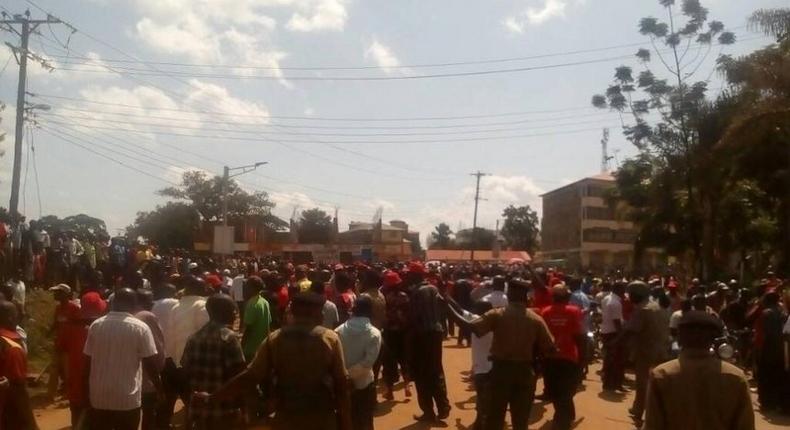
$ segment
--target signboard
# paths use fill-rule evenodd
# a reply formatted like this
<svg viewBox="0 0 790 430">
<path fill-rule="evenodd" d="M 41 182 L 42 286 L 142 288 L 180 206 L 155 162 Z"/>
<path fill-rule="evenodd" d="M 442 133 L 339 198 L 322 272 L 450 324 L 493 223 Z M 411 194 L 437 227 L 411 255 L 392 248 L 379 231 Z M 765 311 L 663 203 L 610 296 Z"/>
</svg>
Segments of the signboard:
<svg viewBox="0 0 790 430">
<path fill-rule="evenodd" d="M 216 254 L 229 255 L 233 254 L 234 250 L 234 226 L 214 226 L 214 230 L 213 247 L 212 251 Z"/>
</svg>

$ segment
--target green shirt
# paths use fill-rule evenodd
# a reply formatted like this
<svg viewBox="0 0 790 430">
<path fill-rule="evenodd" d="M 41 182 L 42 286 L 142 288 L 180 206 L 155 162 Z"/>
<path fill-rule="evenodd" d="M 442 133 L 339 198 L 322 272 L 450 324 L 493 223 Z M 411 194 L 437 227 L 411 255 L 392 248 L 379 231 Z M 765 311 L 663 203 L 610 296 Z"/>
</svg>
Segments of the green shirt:
<svg viewBox="0 0 790 430">
<path fill-rule="evenodd" d="M 243 322 L 244 326 L 243 349 L 244 355 L 247 361 L 251 361 L 254 357 L 260 345 L 267 337 L 270 331 L 271 315 L 268 303 L 262 296 L 258 295 L 249 299 L 245 305 L 244 318 Z"/>
</svg>

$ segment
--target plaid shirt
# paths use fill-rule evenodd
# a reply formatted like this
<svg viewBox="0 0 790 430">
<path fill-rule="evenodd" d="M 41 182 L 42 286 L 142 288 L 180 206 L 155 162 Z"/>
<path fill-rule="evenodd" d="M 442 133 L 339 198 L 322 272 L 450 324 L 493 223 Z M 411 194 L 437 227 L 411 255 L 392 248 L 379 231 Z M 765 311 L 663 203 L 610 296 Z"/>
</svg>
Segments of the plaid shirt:
<svg viewBox="0 0 790 430">
<path fill-rule="evenodd" d="M 239 337 L 235 332 L 225 326 L 210 321 L 188 339 L 181 361 L 181 364 L 187 375 L 190 391 L 213 393 L 244 368 L 244 358 Z M 209 404 L 195 403 L 190 409 L 191 417 L 197 421 L 234 419 L 238 416 L 239 408 L 238 402 L 230 401 L 228 402 L 213 402 Z"/>
</svg>

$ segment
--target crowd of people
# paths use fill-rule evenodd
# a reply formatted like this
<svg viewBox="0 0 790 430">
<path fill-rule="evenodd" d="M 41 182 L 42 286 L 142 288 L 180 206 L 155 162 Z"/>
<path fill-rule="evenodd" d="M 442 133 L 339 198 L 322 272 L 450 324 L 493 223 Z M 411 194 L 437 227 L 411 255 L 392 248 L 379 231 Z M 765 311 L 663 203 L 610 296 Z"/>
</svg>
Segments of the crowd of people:
<svg viewBox="0 0 790 430">
<path fill-rule="evenodd" d="M 189 429 L 241 428 L 264 420 L 275 429 L 372 430 L 378 402 L 413 396 L 412 383 L 421 413 L 414 420 L 434 423 L 448 418 L 451 411 L 442 360 L 443 344 L 450 336 L 470 349 L 470 381 L 477 393 L 474 429 L 503 429 L 508 409 L 513 430 L 526 430 L 535 397 L 554 404 L 553 430 L 570 429 L 579 422 L 573 400 L 595 355 L 602 354 L 602 388 L 607 393 L 627 392 L 626 369 L 633 368 L 635 399 L 629 410 L 636 426 L 648 429 L 754 429 L 754 417 L 746 369 L 756 380 L 760 406 L 766 410 L 790 410 L 790 366 L 788 354 L 790 289 L 771 272 L 753 288 L 740 288 L 737 282 L 704 284 L 695 278 L 687 287 L 671 276 L 629 280 L 617 274 L 601 279 L 589 274 L 573 276 L 528 265 L 426 265 L 420 262 L 377 264 L 294 265 L 283 261 L 229 258 L 221 262 L 183 256 L 160 257 L 153 248 L 143 247 L 131 251 L 127 246 L 124 261 L 109 258 L 80 269 L 73 279 L 66 276 L 50 289 L 55 300 L 49 392 L 53 398 L 61 390 L 69 403 L 73 429 L 169 429 L 180 399 Z M 19 323 L 24 304 L 23 271 L 4 287 L 0 314 L 0 428 L 37 429 L 26 392 L 25 334 Z M 737 350 L 730 363 L 711 353 L 723 335 Z M 536 396 L 537 381 L 543 377 L 544 392 Z"/>
</svg>

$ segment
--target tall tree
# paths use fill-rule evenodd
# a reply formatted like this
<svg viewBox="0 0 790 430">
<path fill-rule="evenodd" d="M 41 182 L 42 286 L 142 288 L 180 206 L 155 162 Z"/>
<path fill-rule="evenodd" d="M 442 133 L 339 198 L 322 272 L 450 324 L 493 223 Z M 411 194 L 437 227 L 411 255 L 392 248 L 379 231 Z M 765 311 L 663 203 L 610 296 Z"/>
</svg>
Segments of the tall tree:
<svg viewBox="0 0 790 430">
<path fill-rule="evenodd" d="M 331 216 L 324 211 L 318 208 L 312 208 L 302 212 L 298 224 L 298 239 L 300 243 L 325 243 L 329 241 L 334 225 Z"/>
<path fill-rule="evenodd" d="M 537 248 L 538 236 L 539 229 L 538 224 L 538 217 L 536 211 L 532 210 L 529 205 L 518 207 L 511 205 L 503 210 L 504 223 L 501 232 L 507 246 L 519 250 L 526 250 L 532 255 Z"/>
<path fill-rule="evenodd" d="M 83 237 L 90 235 L 101 237 L 109 236 L 106 228 L 106 224 L 103 220 L 83 214 L 69 216 L 62 219 L 54 215 L 49 215 L 42 217 L 38 220 L 42 228 L 53 234 L 69 231 L 73 231 Z"/>
<path fill-rule="evenodd" d="M 203 171 L 188 171 L 183 173 L 180 185 L 159 190 L 158 195 L 191 202 L 192 207 L 199 213 L 202 220 L 210 222 L 220 222 L 222 217 L 222 195 L 223 179 L 220 175 L 211 177 Z M 262 191 L 248 192 L 241 188 L 236 181 L 229 180 L 225 187 L 227 197 L 228 215 L 228 221 L 238 220 L 247 217 L 254 217 L 266 227 L 273 230 L 278 230 L 288 226 L 286 222 L 275 216 L 271 212 L 275 204 L 269 200 L 268 194 Z"/>
<path fill-rule="evenodd" d="M 724 23 L 708 19 L 708 10 L 697 0 L 681 0 L 679 15 L 675 0 L 658 0 L 666 11 L 666 22 L 654 17 L 643 17 L 639 23 L 639 32 L 650 38 L 652 49 L 640 48 L 635 55 L 645 68 L 635 77 L 632 68 L 624 65 L 616 68 L 613 82 L 603 94 L 593 96 L 592 104 L 597 107 L 610 109 L 630 116 L 631 120 L 624 124 L 624 135 L 639 149 L 642 159 L 658 165 L 668 166 L 674 171 L 674 178 L 668 178 L 673 192 L 682 196 L 682 207 L 675 219 L 663 220 L 667 230 L 687 230 L 688 236 L 682 238 L 681 251 L 691 250 L 696 267 L 703 275 L 707 275 L 712 264 L 713 234 L 704 228 L 713 224 L 712 197 L 715 193 L 709 190 L 701 166 L 704 155 L 700 149 L 699 116 L 706 103 L 707 80 L 695 80 L 713 47 L 713 41 L 722 46 L 734 43 L 735 35 L 724 29 Z M 659 59 L 661 72 L 651 62 L 654 55 Z M 649 227 L 645 224 L 636 224 L 642 230 Z M 668 53 L 659 48 L 659 44 L 667 47 Z M 653 219 L 650 224 L 660 224 L 659 220 Z M 669 75 L 667 79 L 658 78 L 663 74 Z"/>
<path fill-rule="evenodd" d="M 438 249 L 450 249 L 453 244 L 452 241 L 452 237 L 451 237 L 453 233 L 449 225 L 443 222 L 434 228 L 434 230 L 431 234 L 432 241 L 431 248 Z"/>
<path fill-rule="evenodd" d="M 186 249 L 192 249 L 195 234 L 200 225 L 200 216 L 191 204 L 183 202 L 169 202 L 162 206 L 158 206 L 155 210 L 148 212 L 138 212 L 134 223 L 127 228 L 127 235 L 134 238 L 143 237 L 158 245 L 162 250 L 170 250 L 179 248 Z"/>
<path fill-rule="evenodd" d="M 493 230 L 477 227 L 473 234 L 473 229 L 466 229 L 458 231 L 455 236 L 455 242 L 459 249 L 466 249 L 487 250 L 492 249 L 496 236 L 495 232 Z"/>
</svg>

